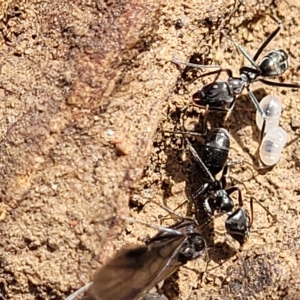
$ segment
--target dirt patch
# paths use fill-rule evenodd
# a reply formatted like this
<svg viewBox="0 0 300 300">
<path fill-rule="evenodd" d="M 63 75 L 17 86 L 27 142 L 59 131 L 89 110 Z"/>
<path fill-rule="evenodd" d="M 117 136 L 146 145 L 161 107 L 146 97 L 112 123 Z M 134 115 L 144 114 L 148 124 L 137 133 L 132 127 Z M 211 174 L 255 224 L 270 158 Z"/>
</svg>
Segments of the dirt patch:
<svg viewBox="0 0 300 300">
<path fill-rule="evenodd" d="M 239 67 L 247 64 L 236 51 L 230 42 L 220 35 L 220 27 L 253 54 L 265 38 L 277 26 L 268 16 L 258 16 L 257 11 L 272 10 L 283 22 L 284 28 L 267 49 L 284 48 L 291 57 L 291 67 L 279 80 L 298 82 L 299 57 L 298 40 L 299 7 L 294 3 L 257 4 L 254 0 L 231 16 L 234 2 L 220 1 L 213 3 L 186 1 L 167 2 L 159 1 L 71 2 L 22 2 L 7 1 L 1 7 L 1 116 L 0 171 L 1 193 L 0 296 L 5 299 L 63 299 L 73 291 L 87 282 L 95 269 L 124 244 L 139 242 L 156 231 L 116 221 L 114 216 L 130 216 L 157 225 L 165 212 L 151 203 L 141 210 L 136 207 L 152 199 L 174 208 L 182 202 L 198 184 L 197 168 L 183 144 L 180 136 L 165 134 L 162 129 L 177 130 L 180 109 L 191 101 L 191 95 L 206 81 L 189 82 L 188 78 L 181 78 L 182 70 L 169 62 L 172 57 L 185 61 L 195 54 L 206 64 L 218 63 L 231 68 L 238 74 Z M 290 136 L 279 165 L 265 175 L 251 176 L 255 172 L 252 159 L 258 144 L 258 131 L 255 125 L 255 113 L 247 97 L 239 98 L 234 111 L 223 125 L 230 130 L 233 146 L 229 156 L 233 159 L 243 159 L 251 163 L 234 166 L 231 171 L 232 176 L 244 182 L 248 192 L 243 190 L 247 206 L 250 194 L 254 195 L 279 219 L 276 224 L 271 224 L 271 218 L 259 206 L 255 206 L 255 217 L 253 233 L 242 255 L 251 273 L 250 282 L 243 282 L 241 261 L 233 256 L 211 262 L 205 280 L 201 281 L 206 262 L 200 259 L 183 268 L 165 284 L 165 290 L 170 299 L 296 299 L 299 291 L 300 275 L 297 271 L 299 244 L 299 180 L 299 119 L 298 91 L 272 88 L 257 84 L 253 86 L 256 94 L 273 93 L 280 96 L 284 109 L 281 124 Z M 139 181 L 152 149 L 143 180 Z M 215 227 L 224 228 L 221 220 Z M 129 211 L 129 198 L 134 205 Z"/>
</svg>

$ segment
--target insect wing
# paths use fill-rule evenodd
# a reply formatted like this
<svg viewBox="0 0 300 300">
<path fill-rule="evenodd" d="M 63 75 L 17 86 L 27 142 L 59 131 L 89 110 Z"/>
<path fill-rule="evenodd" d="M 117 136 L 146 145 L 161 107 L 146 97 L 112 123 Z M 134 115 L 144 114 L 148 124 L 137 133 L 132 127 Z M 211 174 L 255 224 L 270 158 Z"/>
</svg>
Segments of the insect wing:
<svg viewBox="0 0 300 300">
<path fill-rule="evenodd" d="M 181 246 L 186 237 L 179 236 L 172 238 L 162 239 L 162 241 L 153 243 L 148 246 L 144 246 L 121 250 L 113 259 L 95 273 L 94 282 L 88 291 L 88 296 L 83 300 L 109 300 L 113 299 L 124 300 L 136 300 L 161 281 L 171 275 L 182 264 L 174 257 L 174 253 L 178 253 Z"/>
<path fill-rule="evenodd" d="M 146 294 L 141 298 L 138 300 L 168 300 L 168 299 L 165 295 L 161 295 L 158 293 L 148 293 Z"/>
</svg>

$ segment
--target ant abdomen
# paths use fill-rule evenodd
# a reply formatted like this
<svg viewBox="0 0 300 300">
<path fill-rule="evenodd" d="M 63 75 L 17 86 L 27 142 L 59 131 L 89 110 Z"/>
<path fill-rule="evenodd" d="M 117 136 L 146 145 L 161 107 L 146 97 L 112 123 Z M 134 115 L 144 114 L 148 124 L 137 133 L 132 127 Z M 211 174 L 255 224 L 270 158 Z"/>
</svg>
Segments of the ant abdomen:
<svg viewBox="0 0 300 300">
<path fill-rule="evenodd" d="M 215 128 L 207 133 L 205 140 L 205 144 L 201 147 L 201 158 L 209 170 L 212 174 L 214 176 L 220 172 L 224 167 L 227 161 L 230 147 L 230 139 L 229 134 L 227 130 L 223 128 Z"/>
<path fill-rule="evenodd" d="M 261 76 L 268 77 L 274 77 L 282 75 L 288 68 L 289 65 L 287 52 L 283 51 L 285 50 L 280 49 L 276 50 L 273 50 L 267 53 L 264 57 L 259 64 L 259 67 L 261 71 Z"/>
<path fill-rule="evenodd" d="M 269 132 L 272 128 L 278 127 L 281 114 L 282 110 L 282 108 L 280 100 L 277 96 L 273 95 L 266 95 L 260 102 L 260 106 L 266 117 L 265 118 L 266 124 L 265 129 L 265 133 Z M 259 112 L 260 111 L 257 111 L 256 116 L 256 123 L 259 129 L 262 130 L 262 127 L 264 119 Z"/>
<path fill-rule="evenodd" d="M 275 127 L 268 132 L 263 139 L 259 150 L 260 159 L 265 165 L 270 166 L 274 165 L 279 161 L 281 153 L 287 141 L 287 134 L 285 130 L 283 128 L 279 127 Z"/>
</svg>

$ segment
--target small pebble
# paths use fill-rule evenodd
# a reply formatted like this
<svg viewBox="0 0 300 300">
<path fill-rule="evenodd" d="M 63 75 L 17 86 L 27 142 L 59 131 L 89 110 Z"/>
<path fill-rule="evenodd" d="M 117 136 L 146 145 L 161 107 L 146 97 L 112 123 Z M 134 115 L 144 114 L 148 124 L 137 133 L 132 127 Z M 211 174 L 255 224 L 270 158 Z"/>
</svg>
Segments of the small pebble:
<svg viewBox="0 0 300 300">
<path fill-rule="evenodd" d="M 293 130 L 295 130 L 299 128 L 300 128 L 300 120 L 296 119 L 297 118 L 292 118 L 291 122 L 291 126 Z"/>
</svg>

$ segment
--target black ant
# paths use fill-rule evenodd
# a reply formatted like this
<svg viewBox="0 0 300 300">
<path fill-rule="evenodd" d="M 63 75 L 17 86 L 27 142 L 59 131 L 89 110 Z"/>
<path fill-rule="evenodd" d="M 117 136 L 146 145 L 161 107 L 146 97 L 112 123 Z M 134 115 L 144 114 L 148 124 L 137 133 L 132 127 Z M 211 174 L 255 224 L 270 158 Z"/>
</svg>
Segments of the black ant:
<svg viewBox="0 0 300 300">
<path fill-rule="evenodd" d="M 236 186 L 227 187 L 226 179 L 228 176 L 228 171 L 229 165 L 227 161 L 230 147 L 230 141 L 229 134 L 225 128 L 217 128 L 207 132 L 205 136 L 205 142 L 202 146 L 199 155 L 186 135 L 190 135 L 203 136 L 203 134 L 195 132 L 188 132 L 184 131 L 183 119 L 180 119 L 181 127 L 181 132 L 166 131 L 169 132 L 183 135 L 184 139 L 188 146 L 190 151 L 202 170 L 202 177 L 203 185 L 192 195 L 192 199 L 195 205 L 196 213 L 196 218 L 200 224 L 201 218 L 200 212 L 203 208 L 210 219 L 207 224 L 213 220 L 216 211 L 219 215 L 226 214 L 229 216 L 225 223 L 227 233 L 242 245 L 246 240 L 249 235 L 253 217 L 252 200 L 251 201 L 251 222 L 247 212 L 243 206 L 242 194 L 240 189 Z M 234 202 L 231 197 L 234 192 L 238 193 L 239 208 L 233 212 Z M 217 180 L 215 177 L 223 168 L 221 179 Z M 208 126 L 205 123 L 205 128 Z M 237 234 L 238 229 L 239 233 Z"/>
<path fill-rule="evenodd" d="M 253 220 L 253 205 L 252 200 L 250 201 L 251 215 L 250 219 L 248 212 L 244 209 L 241 190 L 236 186 L 227 187 L 226 179 L 228 175 L 228 166 L 226 163 L 223 169 L 221 179 L 218 181 L 205 164 L 192 145 L 188 138 L 184 138 L 193 156 L 197 161 L 204 174 L 203 178 L 205 182 L 192 196 L 192 199 L 195 205 L 196 211 L 196 218 L 199 222 L 200 217 L 199 212 L 203 207 L 209 218 L 208 224 L 215 216 L 216 211 L 218 215 L 227 214 L 228 216 L 225 225 L 227 233 L 234 239 L 243 245 L 249 236 Z M 230 197 L 234 192 L 238 192 L 238 198 L 239 208 L 233 212 L 234 206 L 234 200 Z"/>
<path fill-rule="evenodd" d="M 300 88 L 300 84 L 294 83 L 285 83 L 270 81 L 263 78 L 266 77 L 274 77 L 282 75 L 287 69 L 289 65 L 288 60 L 288 54 L 282 49 L 272 50 L 263 57 L 259 63 L 256 62 L 262 52 L 278 33 L 282 27 L 282 22 L 274 17 L 270 16 L 278 25 L 276 29 L 271 33 L 258 49 L 253 58 L 245 51 L 243 47 L 233 40 L 223 31 L 222 32 L 227 38 L 231 40 L 238 49 L 250 63 L 251 67 L 244 66 L 240 68 L 240 77 L 233 77 L 232 70 L 223 68 L 221 67 L 217 70 L 206 73 L 199 76 L 196 78 L 202 78 L 207 76 L 216 74 L 216 77 L 213 82 L 205 86 L 193 95 L 193 99 L 196 104 L 201 107 L 207 107 L 208 105 L 209 110 L 218 111 L 231 111 L 234 107 L 237 95 L 241 94 L 246 87 L 251 100 L 256 109 L 265 120 L 265 113 L 261 108 L 254 94 L 250 89 L 250 85 L 254 82 L 259 81 L 267 85 L 280 87 L 293 88 Z M 181 62 L 172 58 L 172 62 L 190 67 L 201 68 L 211 68 L 212 66 L 199 65 L 197 64 Z M 227 81 L 216 81 L 222 73 L 227 73 L 228 77 Z"/>
<path fill-rule="evenodd" d="M 159 229 L 159 233 L 146 241 L 145 245 L 129 247 L 122 249 L 105 265 L 96 272 L 93 279 L 93 283 L 88 285 L 69 296 L 66 300 L 73 300 L 81 292 L 87 290 L 87 296 L 82 299 L 86 300 L 95 300 L 128 299 L 135 300 L 140 299 L 147 300 L 155 298 L 164 299 L 162 292 L 159 288 L 159 283 L 163 281 L 170 276 L 182 265 L 186 264 L 190 260 L 194 260 L 206 252 L 206 242 L 196 230 L 198 223 L 194 220 L 184 219 L 169 227 L 151 226 L 139 221 L 138 223 Z M 149 295 L 148 293 L 153 287 L 157 287 L 157 292 L 153 295 L 152 290 Z"/>
<path fill-rule="evenodd" d="M 180 120 L 181 131 L 177 132 L 168 130 L 164 132 L 173 133 L 183 135 L 187 135 L 196 136 L 204 138 L 204 142 L 200 149 L 199 154 L 205 165 L 208 169 L 210 173 L 214 176 L 220 172 L 224 167 L 227 162 L 230 148 L 230 139 L 228 131 L 224 128 L 215 128 L 211 130 L 207 130 L 207 115 L 208 111 L 206 108 L 205 115 L 203 120 L 202 133 L 198 132 L 184 131 L 184 125 L 181 117 Z"/>
<path fill-rule="evenodd" d="M 181 127 L 181 132 L 177 132 L 167 131 L 169 132 L 183 135 L 186 142 L 192 154 L 197 161 L 202 171 L 201 177 L 202 185 L 191 197 L 195 207 L 195 216 L 200 228 L 204 228 L 213 221 L 216 217 L 227 214 L 228 218 L 225 222 L 226 233 L 239 243 L 241 248 L 247 240 L 249 236 L 253 221 L 253 198 L 250 199 L 250 204 L 251 218 L 248 212 L 244 207 L 241 190 L 236 186 L 227 187 L 226 179 L 228 175 L 229 164 L 228 157 L 230 146 L 230 141 L 229 134 L 225 128 L 218 128 L 208 131 L 205 137 L 205 141 L 201 148 L 199 155 L 186 136 L 186 135 L 203 136 L 203 134 L 196 132 L 185 132 L 182 119 L 180 119 Z M 238 199 L 239 207 L 234 212 L 234 202 L 231 196 L 234 192 L 238 192 Z M 245 264 L 239 253 L 239 249 L 235 249 L 236 254 L 242 261 L 246 278 L 248 273 Z M 218 180 L 214 177 L 222 170 L 221 180 Z M 203 222 L 203 209 L 209 220 Z"/>
</svg>

